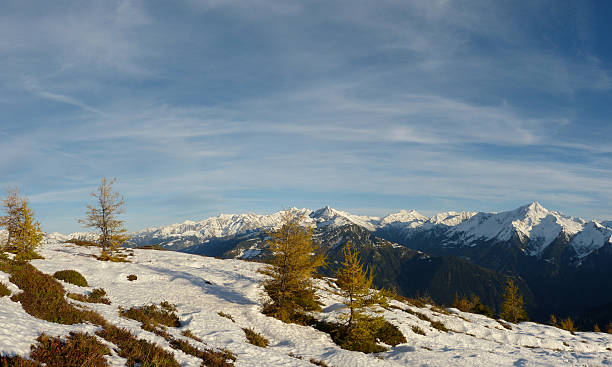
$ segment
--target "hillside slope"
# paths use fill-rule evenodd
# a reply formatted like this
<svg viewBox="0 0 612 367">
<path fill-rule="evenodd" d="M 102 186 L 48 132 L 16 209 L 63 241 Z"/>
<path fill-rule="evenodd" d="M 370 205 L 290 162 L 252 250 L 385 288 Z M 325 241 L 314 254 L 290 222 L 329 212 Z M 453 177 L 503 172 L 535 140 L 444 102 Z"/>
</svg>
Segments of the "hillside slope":
<svg viewBox="0 0 612 367">
<path fill-rule="evenodd" d="M 209 346 L 229 349 L 237 356 L 236 366 L 311 366 L 310 359 L 322 361 L 331 366 L 488 366 L 492 365 L 505 366 L 596 366 L 612 364 L 612 334 L 579 332 L 573 335 L 566 331 L 533 323 L 522 323 L 507 330 L 497 320 L 453 310 L 448 314 L 437 312 L 429 306 L 420 307 L 396 301 L 392 302 L 393 308 L 384 312 L 385 317 L 400 328 L 408 341 L 375 356 L 343 350 L 336 346 L 327 334 L 305 326 L 289 325 L 261 314 L 261 290 L 259 283 L 263 275 L 257 272 L 261 264 L 236 260 L 223 260 L 182 253 L 135 249 L 129 263 L 100 262 L 90 256 L 99 249 L 75 246 L 49 241 L 39 251 L 45 258 L 31 263 L 48 275 L 58 270 L 75 269 L 85 276 L 91 288 L 105 288 L 112 304 L 82 304 L 97 311 L 113 324 L 128 328 L 137 336 L 154 342 L 172 352 L 182 366 L 199 366 L 199 360 L 170 348 L 166 340 L 141 328 L 138 322 L 120 317 L 117 309 L 167 301 L 177 304 L 181 327 L 167 329 L 170 334 L 179 335 L 182 330 L 189 329 Z M 7 297 L 1 297 L 0 305 L 0 354 L 28 356 L 30 346 L 42 331 L 52 335 L 65 335 L 71 330 L 94 331 L 93 325 L 59 325 L 36 319 Z M 343 309 L 328 279 L 317 280 L 318 292 L 324 305 L 318 318 L 337 319 Z M 269 339 L 270 344 L 266 349 L 246 343 L 243 327 L 251 327 Z M 443 332 L 433 328 L 429 322 L 416 316 L 415 312 L 442 323 L 453 331 Z M 113 366 L 124 366 L 125 360 L 114 353 L 109 359 Z M 14 294 L 18 288 L 9 283 L 7 274 L 0 272 L 0 282 L 6 283 Z M 84 288 L 65 283 L 64 287 L 70 292 L 84 293 Z M 221 311 L 232 316 L 235 322 L 217 315 Z M 426 335 L 413 333 L 414 326 L 421 328 Z M 126 280 L 131 273 L 139 278 L 134 281 Z"/>
</svg>

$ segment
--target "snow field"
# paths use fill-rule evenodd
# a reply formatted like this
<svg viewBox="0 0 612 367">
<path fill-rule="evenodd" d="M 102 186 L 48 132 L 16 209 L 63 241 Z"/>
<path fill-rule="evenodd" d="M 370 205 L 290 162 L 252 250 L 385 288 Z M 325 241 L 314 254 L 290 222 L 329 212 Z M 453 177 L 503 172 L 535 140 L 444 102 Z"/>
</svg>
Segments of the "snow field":
<svg viewBox="0 0 612 367">
<path fill-rule="evenodd" d="M 206 347 L 227 348 L 237 356 L 236 366 L 311 366 L 310 359 L 322 360 L 330 366 L 489 366 L 599 366 L 612 365 L 612 335 L 601 333 L 571 333 L 548 326 L 531 323 L 512 324 L 512 330 L 507 330 L 497 321 L 484 316 L 466 313 L 453 309 L 447 314 L 440 313 L 429 306 L 422 308 L 391 300 L 393 308 L 382 313 L 386 319 L 399 327 L 407 339 L 407 343 L 390 348 L 388 352 L 373 355 L 343 350 L 336 346 L 328 335 L 313 328 L 284 323 L 261 314 L 262 293 L 259 283 L 264 276 L 257 272 L 261 264 L 236 260 L 222 260 L 175 252 L 135 249 L 129 263 L 100 262 L 91 256 L 100 250 L 49 241 L 39 251 L 46 259 L 32 261 L 33 265 L 49 275 L 59 270 L 74 269 L 84 275 L 91 287 L 85 288 L 62 282 L 68 292 L 84 293 L 95 288 L 104 288 L 112 305 L 82 303 L 70 300 L 74 304 L 94 309 L 114 325 L 130 329 L 136 336 L 153 342 L 172 352 L 181 366 L 200 366 L 200 360 L 170 348 L 166 340 L 150 332 L 141 330 L 139 322 L 118 316 L 118 307 L 128 308 L 166 301 L 177 305 L 182 327 L 166 329 L 175 337 L 180 337 L 180 332 L 187 329 L 204 341 Z M 56 336 L 68 334 L 72 330 L 93 333 L 97 328 L 92 325 L 59 325 L 36 319 L 7 297 L 0 299 L 0 354 L 28 356 L 30 347 L 41 332 Z M 320 317 L 336 321 L 343 311 L 340 298 L 324 278 L 316 282 L 324 306 Z M 260 348 L 247 343 L 242 328 L 252 328 L 270 341 L 268 348 Z M 431 327 L 430 323 L 404 310 L 423 314 L 433 321 L 441 321 L 451 332 L 442 332 Z M 0 279 L 14 293 L 20 291 L 9 282 L 7 274 L 0 272 Z M 123 366 L 126 360 L 114 354 L 109 360 L 113 366 Z M 412 326 L 419 326 L 427 335 L 414 334 Z M 217 314 L 221 311 L 232 316 L 235 322 Z M 131 274 L 137 275 L 137 280 L 131 282 L 126 278 Z M 192 345 L 205 347 L 191 339 Z M 289 356 L 290 352 L 304 359 Z"/>
</svg>

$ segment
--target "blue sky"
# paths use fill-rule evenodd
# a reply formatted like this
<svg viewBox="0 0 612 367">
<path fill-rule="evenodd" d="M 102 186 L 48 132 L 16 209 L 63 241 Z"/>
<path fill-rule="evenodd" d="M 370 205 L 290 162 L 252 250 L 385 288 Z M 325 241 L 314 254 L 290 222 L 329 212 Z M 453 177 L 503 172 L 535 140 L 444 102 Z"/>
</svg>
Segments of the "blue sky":
<svg viewBox="0 0 612 367">
<path fill-rule="evenodd" d="M 611 6 L 605 1 L 359 1 L 280 1 L 214 0 L 138 1 L 134 0 L 74 1 L 3 1 L 0 7 L 0 187 L 18 186 L 29 197 L 44 230 L 67 232 L 81 230 L 76 218 L 83 217 L 92 191 L 103 177 L 117 177 L 116 189 L 127 198 L 125 219 L 130 230 L 235 212 L 268 213 L 292 206 L 314 208 L 326 205 L 363 215 L 381 215 L 401 209 L 415 209 L 427 214 L 450 210 L 502 211 L 537 200 L 550 209 L 588 218 L 612 219 L 612 39 Z"/>
</svg>

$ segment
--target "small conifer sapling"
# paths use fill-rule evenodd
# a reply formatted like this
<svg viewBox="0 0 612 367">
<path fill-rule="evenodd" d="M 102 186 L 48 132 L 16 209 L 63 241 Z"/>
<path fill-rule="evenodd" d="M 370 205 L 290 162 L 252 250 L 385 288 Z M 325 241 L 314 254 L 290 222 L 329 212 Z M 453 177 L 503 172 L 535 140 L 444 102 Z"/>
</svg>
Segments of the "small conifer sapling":
<svg viewBox="0 0 612 367">
<path fill-rule="evenodd" d="M 514 323 L 522 321 L 527 321 L 528 317 L 526 312 L 524 308 L 524 303 L 523 298 L 520 294 L 518 286 L 511 280 L 513 279 L 508 278 L 504 295 L 504 302 L 502 307 L 502 311 L 500 317 L 507 321 Z"/>
</svg>

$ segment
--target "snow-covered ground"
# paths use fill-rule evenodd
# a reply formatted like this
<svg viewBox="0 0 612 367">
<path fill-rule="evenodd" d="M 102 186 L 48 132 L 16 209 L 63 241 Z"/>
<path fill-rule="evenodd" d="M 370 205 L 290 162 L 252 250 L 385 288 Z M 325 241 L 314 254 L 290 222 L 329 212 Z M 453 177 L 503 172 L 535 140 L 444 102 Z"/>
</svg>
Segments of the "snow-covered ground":
<svg viewBox="0 0 612 367">
<path fill-rule="evenodd" d="M 63 283 L 68 291 L 81 293 L 94 288 L 104 288 L 112 304 L 82 304 L 97 311 L 113 324 L 128 328 L 139 337 L 152 341 L 174 353 L 177 360 L 184 366 L 200 366 L 200 360 L 170 348 L 167 341 L 154 334 L 141 329 L 138 322 L 120 317 L 118 307 L 128 307 L 168 301 L 177 305 L 182 327 L 167 329 L 175 335 L 188 328 L 209 346 L 230 349 L 237 357 L 236 366 L 311 366 L 310 359 L 320 360 L 331 366 L 591 366 L 612 365 L 612 335 L 603 333 L 579 332 L 575 335 L 563 330 L 533 323 L 521 323 L 508 330 L 495 320 L 451 309 L 449 315 L 436 312 L 429 307 L 420 308 L 393 301 L 394 308 L 384 313 L 385 318 L 400 328 L 408 342 L 390 348 L 388 352 L 372 355 L 342 350 L 334 344 L 328 335 L 309 327 L 286 324 L 260 313 L 262 295 L 259 283 L 263 275 L 257 272 L 261 264 L 236 260 L 223 260 L 182 253 L 135 249 L 130 263 L 100 262 L 90 256 L 100 250 L 49 241 L 38 250 L 46 259 L 31 262 L 41 271 L 51 274 L 58 270 L 73 269 L 84 275 L 92 287 L 83 288 Z M 3 296 L 0 300 L 0 354 L 26 356 L 39 333 L 44 332 L 53 335 L 65 335 L 72 330 L 93 332 L 97 327 L 90 325 L 59 325 L 37 319 L 24 312 L 19 304 Z M 320 296 L 325 305 L 321 317 L 336 319 L 341 309 L 338 297 L 333 294 L 327 280 L 318 280 Z M 266 349 L 246 343 L 242 327 L 250 327 L 271 341 Z M 441 332 L 431 327 L 429 323 L 404 310 L 408 309 L 421 313 L 444 324 L 451 332 Z M 10 283 L 8 274 L 0 272 L 0 282 L 7 284 L 13 293 L 20 291 Z M 126 361 L 114 354 L 109 360 L 113 365 L 122 366 Z M 419 326 L 427 335 L 414 334 L 412 326 Z M 235 322 L 217 315 L 221 311 L 232 316 Z M 127 281 L 129 274 L 137 274 L 137 281 Z M 292 357 L 290 353 L 303 359 Z"/>
</svg>

